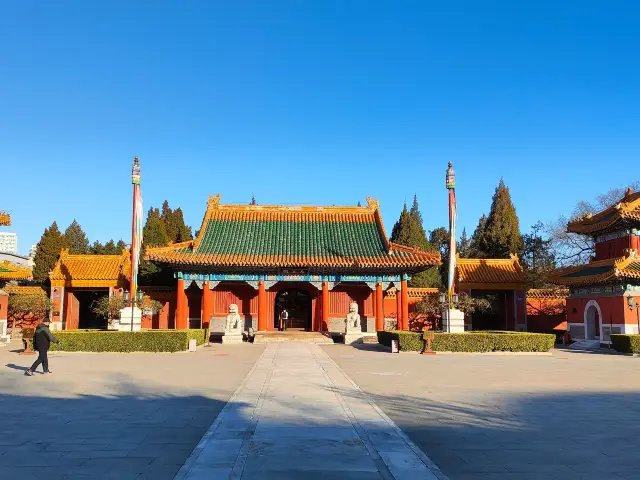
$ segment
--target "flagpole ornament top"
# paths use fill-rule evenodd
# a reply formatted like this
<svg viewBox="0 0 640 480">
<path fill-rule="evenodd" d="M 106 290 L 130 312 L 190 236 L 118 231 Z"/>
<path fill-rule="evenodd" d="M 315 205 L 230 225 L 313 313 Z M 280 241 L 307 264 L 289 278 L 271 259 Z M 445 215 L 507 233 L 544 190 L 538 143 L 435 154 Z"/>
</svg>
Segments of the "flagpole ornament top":
<svg viewBox="0 0 640 480">
<path fill-rule="evenodd" d="M 446 188 L 449 189 L 454 189 L 455 187 L 455 173 L 452 167 L 452 163 L 451 160 L 448 164 L 448 168 L 446 172 Z"/>
<path fill-rule="evenodd" d="M 137 156 L 135 156 L 133 165 L 132 170 L 132 184 L 139 185 L 140 183 L 140 166 L 139 161 Z"/>
</svg>

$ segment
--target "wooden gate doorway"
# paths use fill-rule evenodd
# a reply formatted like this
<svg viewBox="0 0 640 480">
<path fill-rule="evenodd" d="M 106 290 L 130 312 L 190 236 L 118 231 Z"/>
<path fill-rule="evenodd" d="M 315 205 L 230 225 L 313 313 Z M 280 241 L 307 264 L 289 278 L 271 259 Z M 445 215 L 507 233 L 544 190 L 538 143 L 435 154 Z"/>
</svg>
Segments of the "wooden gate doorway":
<svg viewBox="0 0 640 480">
<path fill-rule="evenodd" d="M 280 326 L 280 314 L 285 308 L 288 313 L 287 329 L 295 331 L 312 331 L 312 299 L 310 293 L 302 289 L 292 288 L 278 292 L 275 298 L 274 313 L 274 325 L 276 329 Z"/>
</svg>

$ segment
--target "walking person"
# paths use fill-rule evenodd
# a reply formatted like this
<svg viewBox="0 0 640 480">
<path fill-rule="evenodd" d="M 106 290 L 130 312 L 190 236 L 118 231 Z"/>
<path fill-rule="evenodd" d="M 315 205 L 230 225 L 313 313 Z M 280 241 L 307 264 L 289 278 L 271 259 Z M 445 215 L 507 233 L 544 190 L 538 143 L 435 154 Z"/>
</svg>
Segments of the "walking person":
<svg viewBox="0 0 640 480">
<path fill-rule="evenodd" d="M 288 313 L 287 309 L 283 309 L 280 315 L 280 329 L 281 331 L 285 331 L 287 327 Z"/>
<path fill-rule="evenodd" d="M 38 358 L 28 370 L 26 370 L 25 374 L 31 377 L 39 365 L 42 364 L 43 366 L 44 373 L 52 373 L 49 369 L 47 353 L 50 347 L 51 342 L 60 344 L 61 343 L 58 339 L 54 337 L 49 328 L 50 319 L 46 318 L 42 323 L 38 325 L 34 334 L 34 348 L 38 353 Z"/>
</svg>

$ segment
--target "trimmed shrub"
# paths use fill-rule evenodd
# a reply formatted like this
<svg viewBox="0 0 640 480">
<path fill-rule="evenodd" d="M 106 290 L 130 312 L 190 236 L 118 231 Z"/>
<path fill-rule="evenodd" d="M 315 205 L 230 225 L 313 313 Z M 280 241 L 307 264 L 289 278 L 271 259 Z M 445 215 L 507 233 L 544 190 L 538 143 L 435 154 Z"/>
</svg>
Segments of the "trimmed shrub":
<svg viewBox="0 0 640 480">
<path fill-rule="evenodd" d="M 188 330 L 152 330 L 133 332 L 101 331 L 84 331 L 76 330 L 51 332 L 63 343 L 62 347 L 56 344 L 51 344 L 51 350 L 87 352 L 176 352 L 188 350 L 189 339 L 196 339 L 199 346 L 205 342 L 206 330 L 198 329 Z"/>
<path fill-rule="evenodd" d="M 519 332 L 490 332 L 477 331 L 465 333 L 447 333 L 437 332 L 431 346 L 433 351 L 448 352 L 493 352 L 497 351 L 520 352 L 546 352 L 553 348 L 555 341 L 555 336 L 550 334 L 542 334 Z M 423 339 L 423 332 L 397 331 L 378 331 L 378 343 L 390 347 L 392 339 L 398 339 L 399 351 L 411 351 L 420 352 L 424 351 L 426 343 Z"/>
<path fill-rule="evenodd" d="M 636 334 L 612 334 L 611 337 L 612 346 L 616 351 L 624 353 L 629 353 L 640 354 L 640 335 Z"/>
</svg>

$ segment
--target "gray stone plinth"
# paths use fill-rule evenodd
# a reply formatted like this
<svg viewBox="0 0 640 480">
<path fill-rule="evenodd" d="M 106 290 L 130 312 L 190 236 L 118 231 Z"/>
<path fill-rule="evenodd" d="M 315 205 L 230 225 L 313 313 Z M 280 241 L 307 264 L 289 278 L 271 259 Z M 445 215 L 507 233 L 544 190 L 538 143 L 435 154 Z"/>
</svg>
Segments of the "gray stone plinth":
<svg viewBox="0 0 640 480">
<path fill-rule="evenodd" d="M 242 333 L 234 334 L 225 333 L 222 338 L 222 343 L 229 344 L 233 344 L 242 343 L 243 341 L 243 337 Z"/>
</svg>

